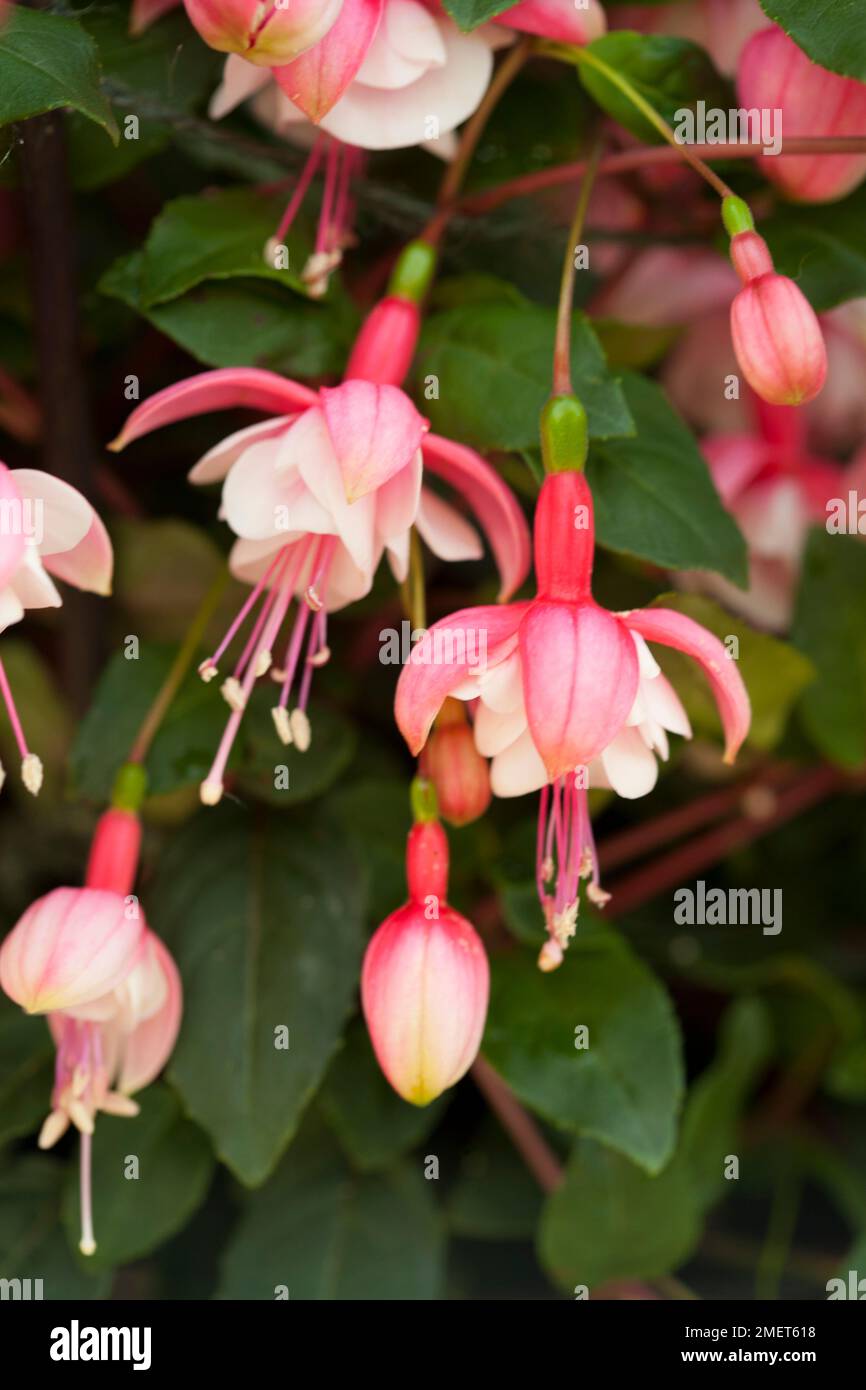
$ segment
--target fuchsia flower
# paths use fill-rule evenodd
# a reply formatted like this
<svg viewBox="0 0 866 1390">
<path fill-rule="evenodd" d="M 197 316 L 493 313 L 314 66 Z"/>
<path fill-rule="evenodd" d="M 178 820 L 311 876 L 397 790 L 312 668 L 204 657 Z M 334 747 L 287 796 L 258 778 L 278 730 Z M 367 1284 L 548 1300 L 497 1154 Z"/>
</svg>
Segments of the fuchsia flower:
<svg viewBox="0 0 866 1390">
<path fill-rule="evenodd" d="M 749 728 L 749 701 L 739 674 L 720 641 L 685 615 L 659 608 L 614 614 L 598 606 L 591 593 L 594 540 L 592 496 L 583 474 L 572 470 L 549 474 L 542 487 L 535 515 L 536 598 L 532 602 L 463 610 L 431 626 L 399 678 L 395 704 L 396 720 L 413 754 L 419 753 L 444 698 L 480 699 L 474 727 L 477 749 L 492 759 L 491 778 L 494 794 L 507 797 L 542 788 L 536 879 L 550 937 L 539 961 L 543 969 L 554 969 L 576 927 L 580 879 L 589 879 L 589 896 L 599 904 L 608 899 L 599 885 L 597 859 L 587 807 L 587 787 L 608 785 L 627 798 L 646 794 L 657 776 L 656 753 L 668 757 L 667 731 L 690 736 L 689 723 L 680 702 L 646 647 L 647 641 L 675 647 L 696 659 L 706 673 L 719 707 L 726 738 L 725 760 L 732 761 Z M 473 668 L 471 654 L 478 652 L 478 632 L 486 636 L 487 663 Z"/>
<path fill-rule="evenodd" d="M 820 324 L 811 306 L 796 284 L 787 277 L 776 274 L 766 241 L 753 230 L 742 230 L 731 237 L 731 257 L 743 286 L 731 305 L 731 330 L 735 353 L 742 371 L 755 392 L 768 403 L 778 405 L 800 405 L 814 398 L 822 389 L 827 373 L 826 350 Z"/>
<path fill-rule="evenodd" d="M 851 477 L 838 463 L 811 455 L 806 442 L 806 423 L 801 412 L 791 407 L 770 406 L 759 400 L 755 402 L 758 427 L 754 433 L 719 435 L 703 440 L 702 447 L 719 494 L 740 527 L 750 549 L 750 585 L 746 593 L 717 575 L 701 575 L 700 584 L 760 626 L 784 630 L 790 621 L 803 550 L 810 526 L 827 523 L 827 503 L 833 498 L 846 498 Z"/>
<path fill-rule="evenodd" d="M 214 805 L 222 795 L 225 766 L 255 680 L 269 672 L 281 689 L 272 715 L 279 738 L 304 752 L 311 738 L 306 709 L 314 669 L 328 660 L 327 615 L 368 593 L 384 552 L 398 581 L 407 575 L 410 531 L 414 525 L 435 554 L 446 560 L 477 558 L 482 553 L 478 535 L 457 511 L 421 484 L 425 468 L 455 488 L 475 512 L 486 532 L 501 572 L 503 598 L 515 591 L 529 570 L 529 535 L 520 507 L 494 469 L 470 449 L 427 432 L 428 425 L 399 386 L 412 354 L 418 323 L 417 305 L 392 294 L 368 318 L 349 361 L 349 377 L 341 386 L 316 391 L 263 370 L 229 369 L 208 372 L 162 391 L 134 411 L 113 448 L 119 449 L 152 429 L 208 410 L 247 406 L 277 414 L 226 439 L 199 462 L 190 475 L 194 483 L 223 480 L 222 513 L 238 537 L 229 561 L 233 574 L 252 585 L 251 594 L 210 659 L 199 669 L 204 680 L 212 679 L 227 648 L 258 605 L 247 641 L 222 689 L 233 711 L 212 767 L 202 787 L 202 801 Z M 272 660 L 290 609 L 297 598 L 296 617 L 276 667 Z"/>
<path fill-rule="evenodd" d="M 111 545 L 106 530 L 91 505 L 70 485 L 41 471 L 29 469 L 10 470 L 0 462 L 0 632 L 23 618 L 26 609 L 62 606 L 62 599 L 53 579 L 63 580 L 82 590 L 105 595 L 110 592 L 113 559 Z M 29 749 L 4 667 L 0 661 L 0 688 L 22 760 L 22 779 L 26 788 L 35 795 L 42 785 L 42 763 Z M 0 767 L 0 787 L 5 775 Z"/>
<path fill-rule="evenodd" d="M 783 30 L 774 25 L 753 35 L 741 54 L 737 70 L 737 92 L 740 105 L 745 108 L 768 108 L 781 111 L 783 137 L 861 135 L 866 127 L 866 83 L 838 75 L 813 62 Z M 866 177 L 866 154 L 821 155 L 761 156 L 756 161 L 765 177 L 796 200 L 812 203 L 832 201 L 848 194 Z"/>
<path fill-rule="evenodd" d="M 206 43 L 218 51 L 241 55 L 252 64 L 267 66 L 287 63 L 322 39 L 340 16 L 345 0 L 183 0 L 190 20 Z M 148 16 L 147 22 L 169 7 L 159 4 Z"/>
<path fill-rule="evenodd" d="M 405 1100 L 424 1106 L 463 1077 L 477 1054 L 485 1022 L 489 990 L 489 967 L 483 945 L 472 925 L 447 905 L 448 869 L 448 842 L 438 821 L 417 823 L 408 836 L 407 857 L 408 902 L 385 920 L 370 941 L 364 959 L 361 984 L 363 1010 L 377 1059 L 389 1083 Z"/>
<path fill-rule="evenodd" d="M 183 1006 L 179 974 L 170 953 L 146 924 L 137 901 L 129 892 L 136 872 L 140 831 L 138 817 L 114 807 L 103 815 L 96 830 L 84 888 L 59 888 L 38 900 L 23 914 L 0 948 L 0 986 L 29 1013 L 46 1014 L 57 1051 L 52 1107 L 39 1135 L 40 1148 L 52 1147 L 71 1124 L 81 1132 L 81 1253 L 90 1254 L 95 1250 L 92 1216 L 91 1174 L 91 1141 L 97 1112 L 133 1117 L 139 1110 L 131 1095 L 151 1082 L 164 1066 L 176 1040 Z"/>
</svg>

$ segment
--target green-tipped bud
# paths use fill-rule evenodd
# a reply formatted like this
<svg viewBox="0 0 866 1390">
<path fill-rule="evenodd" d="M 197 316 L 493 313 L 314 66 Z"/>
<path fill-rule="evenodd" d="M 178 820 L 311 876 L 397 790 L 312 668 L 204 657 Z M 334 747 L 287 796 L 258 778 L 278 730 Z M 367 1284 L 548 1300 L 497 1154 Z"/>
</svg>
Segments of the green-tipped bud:
<svg viewBox="0 0 866 1390">
<path fill-rule="evenodd" d="M 406 299 L 417 304 L 423 300 L 431 284 L 436 267 L 437 255 L 435 248 L 424 240 L 415 240 L 407 244 L 400 255 L 391 276 L 388 287 L 388 294 Z"/>
<path fill-rule="evenodd" d="M 541 412 L 541 434 L 542 454 L 545 472 L 582 471 L 586 461 L 588 445 L 588 427 L 586 411 L 580 401 L 573 394 L 551 396 Z"/>
<path fill-rule="evenodd" d="M 722 219 L 729 236 L 733 237 L 743 232 L 754 230 L 754 219 L 748 204 L 742 199 L 732 194 L 723 199 L 721 207 Z"/>
<path fill-rule="evenodd" d="M 112 793 L 111 804 L 113 808 L 131 812 L 138 812 L 146 795 L 147 787 L 147 773 L 141 764 L 127 762 L 121 766 L 116 777 Z"/>
<path fill-rule="evenodd" d="M 426 778 L 419 775 L 413 779 L 410 789 L 410 798 L 413 820 L 415 824 L 429 823 L 438 820 L 438 803 L 435 788 L 432 782 Z"/>
</svg>

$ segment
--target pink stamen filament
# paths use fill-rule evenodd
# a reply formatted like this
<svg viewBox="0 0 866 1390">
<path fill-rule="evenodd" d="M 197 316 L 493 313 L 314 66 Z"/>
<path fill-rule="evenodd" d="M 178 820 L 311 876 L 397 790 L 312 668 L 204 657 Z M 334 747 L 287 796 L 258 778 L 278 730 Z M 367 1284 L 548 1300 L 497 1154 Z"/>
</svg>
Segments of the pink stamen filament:
<svg viewBox="0 0 866 1390">
<path fill-rule="evenodd" d="M 311 630 L 298 700 L 298 707 L 305 712 L 309 696 L 314 668 L 311 660 L 324 645 L 324 636 L 326 628 L 326 612 L 322 610 L 314 616 Z"/>
<path fill-rule="evenodd" d="M 320 135 L 312 149 L 299 179 L 294 192 L 287 206 L 276 232 L 275 238 L 278 243 L 283 241 L 293 222 L 319 166 L 327 139 L 326 135 Z"/>
<path fill-rule="evenodd" d="M 340 148 L 338 142 L 332 140 L 328 146 L 323 194 L 314 249 L 315 255 L 331 249 L 331 219 L 340 160 L 339 154 Z"/>
<path fill-rule="evenodd" d="M 236 663 L 232 674 L 235 679 L 240 679 L 253 653 L 258 650 L 261 634 L 276 601 L 291 553 L 291 548 L 287 546 L 279 554 L 280 563 L 274 575 L 270 589 L 254 624 L 250 635 Z"/>
<path fill-rule="evenodd" d="M 242 606 L 213 655 L 209 659 L 210 664 L 217 666 L 220 659 L 257 601 L 260 595 L 276 568 L 285 563 L 285 550 L 281 549 L 277 553 L 266 571 L 256 584 Z"/>
<path fill-rule="evenodd" d="M 90 1134 L 82 1133 L 80 1139 L 80 1185 L 81 1231 L 80 1248 L 83 1254 L 93 1254 L 97 1246 L 94 1234 L 92 1200 L 92 1138 Z"/>
<path fill-rule="evenodd" d="M 22 760 L 29 756 L 29 750 L 2 660 L 0 660 L 0 688 L 7 710 L 14 735 Z"/>
</svg>

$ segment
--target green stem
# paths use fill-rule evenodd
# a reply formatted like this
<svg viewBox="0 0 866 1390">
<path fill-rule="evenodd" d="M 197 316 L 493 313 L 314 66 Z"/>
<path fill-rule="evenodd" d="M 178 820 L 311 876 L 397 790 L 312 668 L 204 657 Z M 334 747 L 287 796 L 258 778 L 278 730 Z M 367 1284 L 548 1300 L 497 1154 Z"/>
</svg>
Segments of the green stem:
<svg viewBox="0 0 866 1390">
<path fill-rule="evenodd" d="M 127 763 L 144 763 L 154 738 L 190 667 L 206 630 L 216 610 L 228 580 L 228 569 L 223 569 L 207 591 L 198 610 L 195 615 L 175 659 L 145 717 L 132 744 L 127 759 Z"/>
<path fill-rule="evenodd" d="M 688 145 L 679 141 L 670 125 L 645 97 L 641 95 L 627 78 L 609 65 L 589 48 L 573 47 L 546 44 L 542 46 L 542 51 L 580 66 L 591 68 L 602 75 L 623 94 L 663 138 L 669 144 L 707 181 L 722 198 L 732 196 L 732 190 L 707 164 L 691 151 Z"/>
<path fill-rule="evenodd" d="M 569 394 L 573 389 L 571 379 L 571 345 L 573 301 L 576 269 L 575 260 L 577 246 L 583 231 L 587 211 L 601 151 L 600 143 L 596 141 L 590 154 L 585 173 L 581 181 L 579 194 L 567 241 L 560 286 L 553 366 L 553 390 L 555 394 Z"/>
<path fill-rule="evenodd" d="M 423 556 L 420 537 L 414 526 L 410 534 L 410 550 L 408 575 L 401 588 L 404 607 L 414 632 L 426 629 L 426 601 Z"/>
</svg>

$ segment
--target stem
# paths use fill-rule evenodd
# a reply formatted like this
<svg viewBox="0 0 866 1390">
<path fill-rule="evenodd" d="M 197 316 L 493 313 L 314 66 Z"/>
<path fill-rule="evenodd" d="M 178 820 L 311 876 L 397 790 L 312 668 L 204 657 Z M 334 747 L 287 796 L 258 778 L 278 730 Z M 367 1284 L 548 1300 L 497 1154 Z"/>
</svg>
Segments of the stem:
<svg viewBox="0 0 866 1390">
<path fill-rule="evenodd" d="M 533 1121 L 486 1059 L 479 1055 L 472 1066 L 473 1079 L 511 1139 L 529 1169 L 545 1192 L 550 1193 L 560 1186 L 563 1178 L 562 1166 Z"/>
<path fill-rule="evenodd" d="M 44 469 L 85 493 L 90 493 L 94 448 L 80 341 L 79 296 L 74 258 L 75 232 L 66 156 L 65 119 L 59 111 L 27 120 L 18 127 L 19 162 L 31 274 L 31 289 L 39 370 L 43 430 L 42 451 Z M 95 603 L 89 596 L 73 591 L 65 596 L 64 620 L 59 631 L 64 684 L 79 712 L 86 706 L 96 663 Z"/>
<path fill-rule="evenodd" d="M 673 130 L 657 110 L 634 87 L 622 74 L 612 68 L 589 49 L 574 47 L 563 49 L 552 45 L 552 56 L 563 57 L 579 66 L 589 67 L 600 73 L 625 96 L 663 138 L 670 145 L 707 181 L 722 198 L 733 195 L 729 186 L 701 159 L 694 152 L 693 147 L 678 141 Z M 550 52 L 550 47 L 543 50 Z"/>
<path fill-rule="evenodd" d="M 458 213 L 474 216 L 493 210 L 511 199 L 574 181 L 585 172 L 588 160 L 579 160 L 521 175 L 478 193 L 464 196 L 458 203 Z M 665 145 L 633 150 L 625 150 L 607 156 L 599 162 L 599 173 L 622 173 L 662 164 L 681 162 L 683 146 L 674 149 Z M 843 154 L 866 153 L 866 136 L 840 137 L 790 137 L 783 141 L 781 154 Z M 712 158 L 731 160 L 748 159 L 763 154 L 764 146 L 758 143 L 695 144 L 688 147 L 691 151 Z"/>
<path fill-rule="evenodd" d="M 410 621 L 413 631 L 426 630 L 426 600 L 423 557 L 420 537 L 414 525 L 410 534 L 410 551 L 408 576 L 401 587 L 404 608 Z"/>
<path fill-rule="evenodd" d="M 192 663 L 208 625 L 216 610 L 228 578 L 228 569 L 223 569 L 208 589 L 160 689 L 143 720 L 131 747 L 126 762 L 131 763 L 144 763 L 154 738 Z"/>
<path fill-rule="evenodd" d="M 441 183 L 437 199 L 437 211 L 421 235 L 422 239 L 436 246 L 456 207 L 455 200 L 488 120 L 499 100 L 529 56 L 532 45 L 529 37 L 524 37 L 512 47 L 496 72 L 481 102 L 465 126 L 461 135 L 457 155 L 447 168 Z"/>
<path fill-rule="evenodd" d="M 596 142 L 587 161 L 586 171 L 582 179 L 574 215 L 569 231 L 561 278 L 553 364 L 553 394 L 558 395 L 569 395 L 573 390 L 571 378 L 571 342 L 573 303 L 576 268 L 575 261 L 576 250 L 581 236 L 600 156 L 600 144 Z"/>
</svg>

